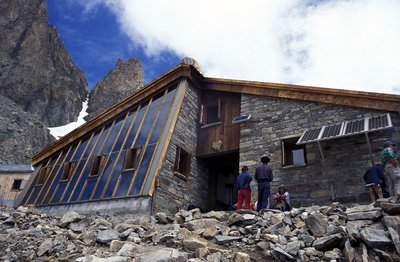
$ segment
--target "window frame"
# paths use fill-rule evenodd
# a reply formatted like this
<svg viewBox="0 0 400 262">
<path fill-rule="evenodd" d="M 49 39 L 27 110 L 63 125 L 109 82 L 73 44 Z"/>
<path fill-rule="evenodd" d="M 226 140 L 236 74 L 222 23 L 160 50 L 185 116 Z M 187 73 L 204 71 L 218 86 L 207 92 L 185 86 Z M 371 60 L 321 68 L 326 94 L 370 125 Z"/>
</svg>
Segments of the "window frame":
<svg viewBox="0 0 400 262">
<path fill-rule="evenodd" d="M 11 189 L 11 191 L 21 191 L 23 188 L 22 189 L 23 179 L 14 179 Z M 18 187 L 15 186 L 17 181 L 19 181 L 19 183 Z"/>
<path fill-rule="evenodd" d="M 70 181 L 69 180 L 72 175 L 74 170 L 75 170 L 77 165 L 77 161 L 69 161 L 71 162 L 66 162 L 63 164 L 63 168 L 61 177 L 60 182 Z"/>
<path fill-rule="evenodd" d="M 306 166 L 307 164 L 306 151 L 306 147 L 304 144 L 300 145 L 296 145 L 296 143 L 300 137 L 301 136 L 293 136 L 284 138 L 281 139 L 282 159 L 282 167 L 297 167 Z M 294 160 L 292 154 L 293 150 L 294 152 L 296 150 L 302 150 L 303 154 L 303 163 L 298 164 L 294 164 Z"/>
<path fill-rule="evenodd" d="M 48 166 L 44 167 L 40 168 L 40 169 L 38 173 L 38 180 L 36 186 L 40 186 L 44 184 L 47 178 L 50 174 L 51 168 L 50 166 Z"/>
<path fill-rule="evenodd" d="M 139 147 L 127 148 L 125 154 L 122 172 L 133 171 L 137 169 L 139 162 L 140 156 L 142 152 L 142 148 L 141 146 Z"/>
<path fill-rule="evenodd" d="M 95 177 L 100 175 L 102 166 L 103 165 L 105 160 L 106 160 L 106 156 L 104 155 L 97 155 L 92 158 L 91 166 L 90 171 L 88 178 L 89 177 Z"/>
<path fill-rule="evenodd" d="M 204 127 L 211 126 L 222 123 L 222 105 L 221 98 L 218 98 L 217 101 L 214 101 L 210 103 L 202 104 L 201 107 L 200 124 Z M 212 117 L 216 119 L 216 121 L 209 122 L 210 116 L 209 112 L 210 114 L 209 108 L 214 107 L 217 109 L 213 111 L 215 111 L 216 115 L 214 116 Z"/>
<path fill-rule="evenodd" d="M 185 150 L 180 146 L 176 146 L 176 151 L 174 167 L 174 174 L 186 179 L 190 175 L 191 167 L 191 154 Z"/>
</svg>

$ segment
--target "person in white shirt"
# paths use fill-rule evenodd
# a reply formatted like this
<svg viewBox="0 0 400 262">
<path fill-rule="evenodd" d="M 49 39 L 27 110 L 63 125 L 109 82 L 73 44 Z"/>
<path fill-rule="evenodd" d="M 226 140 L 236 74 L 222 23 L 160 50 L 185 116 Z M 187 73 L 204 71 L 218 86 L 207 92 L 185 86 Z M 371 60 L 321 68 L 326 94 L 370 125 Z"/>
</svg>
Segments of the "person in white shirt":
<svg viewBox="0 0 400 262">
<path fill-rule="evenodd" d="M 278 192 L 274 194 L 273 198 L 275 203 L 275 207 L 283 211 L 290 211 L 291 209 L 290 201 L 289 192 L 286 191 L 285 187 L 281 185 L 281 186 L 278 187 Z"/>
</svg>

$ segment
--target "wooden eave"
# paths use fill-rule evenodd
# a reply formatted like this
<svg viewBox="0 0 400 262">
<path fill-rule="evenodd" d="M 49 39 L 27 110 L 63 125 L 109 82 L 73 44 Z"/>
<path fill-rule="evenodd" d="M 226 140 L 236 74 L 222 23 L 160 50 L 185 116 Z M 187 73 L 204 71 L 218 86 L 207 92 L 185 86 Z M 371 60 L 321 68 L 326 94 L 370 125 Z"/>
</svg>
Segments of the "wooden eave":
<svg viewBox="0 0 400 262">
<path fill-rule="evenodd" d="M 111 107 L 104 112 L 93 119 L 87 122 L 44 149 L 32 157 L 32 165 L 36 165 L 45 159 L 92 131 L 96 128 L 113 120 L 116 116 L 140 103 L 150 97 L 161 89 L 176 84 L 180 78 L 188 78 L 193 85 L 199 87 L 203 76 L 192 66 L 185 64 L 180 64 L 169 71 L 117 104 Z"/>
<path fill-rule="evenodd" d="M 215 78 L 205 78 L 201 87 L 205 90 L 210 90 L 228 92 L 232 92 L 244 94 L 265 96 L 298 100 L 331 104 L 336 105 L 374 109 L 398 112 L 400 111 L 400 95 L 385 94 L 370 92 L 345 90 L 306 86 L 283 84 L 249 81 L 235 80 Z"/>
</svg>

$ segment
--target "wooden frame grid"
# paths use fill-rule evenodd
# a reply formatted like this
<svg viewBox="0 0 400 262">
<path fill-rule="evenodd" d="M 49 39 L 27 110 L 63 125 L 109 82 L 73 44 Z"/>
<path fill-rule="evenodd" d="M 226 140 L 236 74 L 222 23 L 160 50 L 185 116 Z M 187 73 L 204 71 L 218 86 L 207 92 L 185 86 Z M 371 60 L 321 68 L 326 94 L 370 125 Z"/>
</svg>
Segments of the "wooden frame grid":
<svg viewBox="0 0 400 262">
<path fill-rule="evenodd" d="M 171 110 L 169 113 L 169 117 L 165 122 L 168 127 L 169 125 L 169 131 L 165 130 L 161 135 L 159 139 L 158 145 L 156 149 L 157 151 L 153 155 L 152 163 L 151 168 L 149 167 L 146 175 L 146 179 L 142 185 L 141 192 L 140 194 L 142 195 L 145 193 L 144 191 L 147 186 L 147 180 L 148 176 L 151 172 L 155 172 L 153 177 L 147 193 L 147 189 L 146 189 L 146 193 L 150 196 L 153 194 L 157 177 L 162 167 L 163 161 L 158 161 L 157 165 L 153 165 L 153 162 L 156 157 L 159 156 L 158 159 L 164 159 L 165 156 L 168 149 L 168 145 L 171 139 L 174 128 L 177 121 L 180 110 L 182 106 L 183 102 L 188 86 L 187 80 L 181 80 L 177 87 L 177 90 L 173 102 L 171 106 Z M 173 113 L 174 107 L 176 107 L 175 111 L 173 115 L 170 114 Z M 159 147 L 162 149 L 159 151 Z"/>
<path fill-rule="evenodd" d="M 169 90 L 167 87 L 164 91 L 163 96 L 158 109 L 155 117 L 154 118 L 152 125 L 148 134 L 147 137 L 145 144 L 143 146 L 139 155 L 139 159 L 137 162 L 137 167 L 132 178 L 128 191 L 126 196 L 128 196 L 130 192 L 133 185 L 134 181 L 135 180 L 145 153 L 147 149 L 148 143 L 152 135 L 153 131 L 158 119 L 161 109 L 162 109 Z M 119 185 L 121 177 L 121 172 L 118 177 L 118 180 L 116 185 L 112 194 L 112 197 L 114 197 L 117 189 Z M 131 147 L 132 148 L 133 144 Z M 149 165 L 150 167 L 150 162 Z"/>
</svg>

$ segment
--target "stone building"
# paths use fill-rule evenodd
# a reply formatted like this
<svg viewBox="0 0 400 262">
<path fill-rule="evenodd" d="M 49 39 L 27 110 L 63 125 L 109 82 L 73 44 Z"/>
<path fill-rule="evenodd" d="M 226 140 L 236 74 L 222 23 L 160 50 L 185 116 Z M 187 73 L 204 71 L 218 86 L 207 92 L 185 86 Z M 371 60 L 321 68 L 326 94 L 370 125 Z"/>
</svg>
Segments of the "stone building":
<svg viewBox="0 0 400 262">
<path fill-rule="evenodd" d="M 235 202 L 237 195 L 234 181 L 241 165 L 248 165 L 252 174 L 259 163 L 260 155 L 270 155 L 274 177 L 272 192 L 282 183 L 290 191 L 294 207 L 301 204 L 325 204 L 331 201 L 352 202 L 361 202 L 367 199 L 362 176 L 370 162 L 374 162 L 385 140 L 400 141 L 400 96 L 394 95 L 259 82 L 204 77 L 197 66 L 191 65 L 185 61 L 105 112 L 59 140 L 33 157 L 34 173 L 19 200 L 20 205 L 32 204 L 44 211 L 54 213 L 75 210 L 82 212 L 98 211 L 147 213 L 161 211 L 174 212 L 189 205 L 199 206 L 205 210 L 226 210 Z"/>
<path fill-rule="evenodd" d="M 31 165 L 4 164 L 0 164 L 0 205 L 9 206 L 13 206 L 15 201 L 25 185 L 33 171 Z"/>
</svg>

